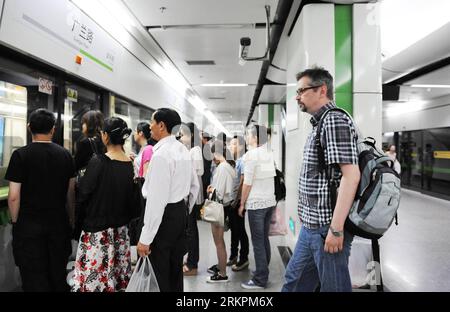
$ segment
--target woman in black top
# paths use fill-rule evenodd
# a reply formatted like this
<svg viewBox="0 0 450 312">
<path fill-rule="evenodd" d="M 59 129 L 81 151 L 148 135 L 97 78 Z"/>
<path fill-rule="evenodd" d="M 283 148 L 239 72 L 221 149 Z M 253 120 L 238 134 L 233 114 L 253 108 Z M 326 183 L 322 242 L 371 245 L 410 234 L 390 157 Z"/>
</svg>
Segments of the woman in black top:
<svg viewBox="0 0 450 312">
<path fill-rule="evenodd" d="M 90 160 L 94 154 L 101 154 L 105 152 L 105 147 L 101 140 L 101 136 L 100 131 L 103 129 L 104 119 L 103 115 L 100 111 L 92 110 L 87 112 L 83 115 L 81 120 L 83 137 L 77 142 L 75 152 L 75 166 L 77 171 L 85 168 Z"/>
<path fill-rule="evenodd" d="M 133 180 L 134 174 L 133 165 L 130 158 L 125 155 L 123 148 L 125 141 L 130 135 L 132 131 L 122 119 L 113 117 L 106 120 L 101 135 L 102 141 L 106 145 L 107 153 L 103 155 L 94 155 L 88 164 L 86 172 L 80 184 L 77 202 L 84 211 L 85 218 L 82 223 L 82 231 L 78 248 L 72 290 L 81 292 L 100 291 L 112 292 L 126 290 L 131 274 L 131 266 L 129 236 L 127 225 L 133 216 L 134 194 L 133 195 L 134 185 Z"/>
<path fill-rule="evenodd" d="M 83 137 L 77 142 L 74 157 L 75 161 L 76 179 L 76 197 L 78 197 L 79 190 L 78 190 L 80 182 L 84 174 L 88 164 L 94 154 L 105 154 L 105 147 L 101 140 L 101 133 L 104 123 L 104 118 L 102 113 L 97 110 L 92 110 L 87 112 L 83 115 L 81 120 Z M 80 210 L 78 204 L 75 209 L 75 227 L 73 233 L 73 239 L 78 240 L 81 232 L 81 222 L 85 217 Z"/>
</svg>

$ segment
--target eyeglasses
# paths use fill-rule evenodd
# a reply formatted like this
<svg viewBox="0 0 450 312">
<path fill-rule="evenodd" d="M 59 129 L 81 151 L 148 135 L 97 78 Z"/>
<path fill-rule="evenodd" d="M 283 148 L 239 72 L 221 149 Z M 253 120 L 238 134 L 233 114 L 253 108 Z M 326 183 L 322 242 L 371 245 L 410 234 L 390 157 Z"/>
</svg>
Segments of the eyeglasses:
<svg viewBox="0 0 450 312">
<path fill-rule="evenodd" d="M 317 88 L 322 86 L 323 85 L 319 85 L 315 86 L 311 86 L 303 88 L 297 89 L 296 92 L 297 95 L 301 95 L 308 90 L 311 89 Z"/>
</svg>

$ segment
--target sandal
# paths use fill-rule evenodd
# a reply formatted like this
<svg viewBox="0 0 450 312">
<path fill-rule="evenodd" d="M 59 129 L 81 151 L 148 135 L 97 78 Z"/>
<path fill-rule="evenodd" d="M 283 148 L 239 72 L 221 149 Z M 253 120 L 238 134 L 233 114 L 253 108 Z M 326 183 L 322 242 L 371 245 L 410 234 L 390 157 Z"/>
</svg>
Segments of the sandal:
<svg viewBox="0 0 450 312">
<path fill-rule="evenodd" d="M 190 269 L 185 263 L 183 266 L 183 275 L 186 276 L 192 276 L 197 275 L 197 268 L 194 268 Z"/>
</svg>

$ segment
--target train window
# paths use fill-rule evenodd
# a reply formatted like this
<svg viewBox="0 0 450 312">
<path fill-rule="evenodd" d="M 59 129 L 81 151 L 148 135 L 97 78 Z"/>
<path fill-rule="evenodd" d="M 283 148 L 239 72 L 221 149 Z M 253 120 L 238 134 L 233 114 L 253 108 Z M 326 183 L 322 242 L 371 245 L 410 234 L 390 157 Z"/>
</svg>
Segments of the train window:
<svg viewBox="0 0 450 312">
<path fill-rule="evenodd" d="M 448 190 L 450 186 L 450 149 L 449 145 L 450 139 L 450 128 L 439 128 L 435 129 L 429 129 L 417 131 L 406 131 L 399 133 L 400 141 L 400 161 L 402 165 L 402 183 L 413 188 L 436 194 L 448 195 Z"/>
<path fill-rule="evenodd" d="M 27 89 L 21 86 L 2 81 L 0 81 L 0 163 L 1 167 L 0 198 L 3 199 L 7 197 L 8 187 L 8 182 L 3 179 L 12 154 L 16 149 L 25 145 L 27 141 Z"/>
<path fill-rule="evenodd" d="M 8 191 L 8 181 L 4 180 L 5 173 L 12 154 L 15 150 L 31 142 L 31 136 L 27 130 L 27 122 L 29 114 L 37 108 L 45 108 L 56 113 L 55 104 L 56 95 L 58 86 L 54 78 L 44 73 L 40 72 L 21 63 L 13 61 L 7 58 L 0 57 L 0 200 L 6 199 Z"/>
<path fill-rule="evenodd" d="M 127 122 L 128 127 L 135 131 L 137 127 L 138 123 L 143 122 L 141 121 L 149 122 L 153 113 L 153 110 L 132 103 L 124 99 L 117 96 L 111 95 L 110 101 L 111 109 L 110 107 L 111 115 L 114 116 L 119 117 L 123 119 Z M 126 141 L 124 148 L 127 154 L 132 153 L 138 153 L 140 147 L 134 141 L 132 137 Z"/>
<path fill-rule="evenodd" d="M 82 133 L 81 118 L 86 112 L 92 109 L 97 109 L 100 105 L 99 94 L 75 84 L 66 81 L 65 86 L 64 113 L 62 117 L 64 129 L 64 147 L 75 154 L 76 143 L 82 138 Z"/>
<path fill-rule="evenodd" d="M 450 133 L 449 128 L 442 128 L 438 129 L 430 129 L 424 130 L 423 145 L 423 189 L 427 191 L 448 195 L 450 187 Z"/>
<path fill-rule="evenodd" d="M 118 117 L 123 119 L 127 124 L 129 128 L 133 129 L 133 119 L 138 119 L 130 103 L 123 99 L 117 96 L 111 95 L 110 99 L 111 109 L 110 109 L 112 117 Z M 124 147 L 126 154 L 130 154 L 132 151 L 132 135 L 125 143 Z"/>
</svg>

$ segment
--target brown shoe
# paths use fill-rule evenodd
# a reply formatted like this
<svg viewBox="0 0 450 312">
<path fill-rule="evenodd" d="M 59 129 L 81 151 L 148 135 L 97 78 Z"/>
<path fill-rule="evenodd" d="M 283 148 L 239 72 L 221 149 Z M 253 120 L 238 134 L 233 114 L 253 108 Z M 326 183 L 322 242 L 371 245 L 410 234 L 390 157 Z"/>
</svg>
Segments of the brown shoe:
<svg viewBox="0 0 450 312">
<path fill-rule="evenodd" d="M 183 275 L 186 276 L 196 276 L 197 274 L 197 268 L 191 268 L 193 269 L 189 268 L 186 264 L 183 267 Z"/>
</svg>

